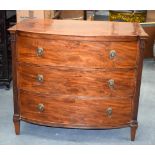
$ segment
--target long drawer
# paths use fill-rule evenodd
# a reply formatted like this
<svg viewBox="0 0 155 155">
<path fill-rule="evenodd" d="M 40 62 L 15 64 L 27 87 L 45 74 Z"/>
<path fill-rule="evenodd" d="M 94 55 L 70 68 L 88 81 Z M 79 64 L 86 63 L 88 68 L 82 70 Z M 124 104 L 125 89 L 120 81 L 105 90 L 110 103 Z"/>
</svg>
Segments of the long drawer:
<svg viewBox="0 0 155 155">
<path fill-rule="evenodd" d="M 18 36 L 17 39 L 17 45 L 18 61 L 22 62 L 26 62 L 35 64 L 44 65 L 64 66 L 79 67 L 102 68 L 129 68 L 136 67 L 137 63 L 137 43 L 135 42 L 102 42 L 82 41 L 78 41 L 72 40 L 74 41 L 60 40 L 39 39 L 29 38 L 31 37 Z"/>
<path fill-rule="evenodd" d="M 53 96 L 41 95 L 33 94 L 32 92 L 28 92 L 20 91 L 19 97 L 20 101 L 20 114 L 22 119 L 30 120 L 31 122 L 35 122 L 45 124 L 47 123 L 54 124 L 58 126 L 79 127 L 93 128 L 112 127 L 116 127 L 127 123 L 130 122 L 131 116 L 131 99 L 129 98 L 122 99 L 112 98 L 95 98 L 85 97 L 78 98 L 70 96 Z"/>
<path fill-rule="evenodd" d="M 92 69 L 84 69 L 60 67 L 54 67 L 40 66 L 25 64 L 20 64 L 19 62 L 18 67 L 18 88 L 34 92 L 42 93 L 46 94 L 61 95 L 59 94 L 67 95 L 90 96 L 103 96 L 126 97 L 133 96 L 135 85 L 136 70 L 131 70 L 121 71 L 114 70 Z"/>
</svg>

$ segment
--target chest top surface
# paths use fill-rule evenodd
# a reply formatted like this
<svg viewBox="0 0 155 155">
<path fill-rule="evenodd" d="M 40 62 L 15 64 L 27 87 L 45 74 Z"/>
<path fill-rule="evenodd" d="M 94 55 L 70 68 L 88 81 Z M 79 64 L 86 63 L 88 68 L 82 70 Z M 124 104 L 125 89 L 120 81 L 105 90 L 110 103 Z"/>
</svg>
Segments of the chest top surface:
<svg viewBox="0 0 155 155">
<path fill-rule="evenodd" d="M 37 33 L 44 34 L 63 35 L 67 36 L 71 36 L 90 37 L 120 37 L 124 38 L 127 37 L 136 37 L 145 38 L 148 36 L 147 35 L 139 23 L 116 22 L 102 21 L 92 21 L 64 20 L 41 19 L 40 19 L 27 19 L 17 24 L 9 29 L 10 32 L 20 31 L 25 32 Z"/>
</svg>

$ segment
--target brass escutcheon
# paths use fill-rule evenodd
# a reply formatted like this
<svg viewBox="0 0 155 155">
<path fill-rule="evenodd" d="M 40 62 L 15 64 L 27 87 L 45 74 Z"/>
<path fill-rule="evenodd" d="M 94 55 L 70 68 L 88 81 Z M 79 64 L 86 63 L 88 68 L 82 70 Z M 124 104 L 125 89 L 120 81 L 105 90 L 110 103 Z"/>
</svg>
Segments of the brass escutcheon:
<svg viewBox="0 0 155 155">
<path fill-rule="evenodd" d="M 44 52 L 43 48 L 38 47 L 36 51 L 37 56 L 42 56 Z"/>
<path fill-rule="evenodd" d="M 39 112 L 43 112 L 44 110 L 44 105 L 41 103 L 40 102 L 37 106 L 37 108 Z"/>
<path fill-rule="evenodd" d="M 44 79 L 43 75 L 39 74 L 38 74 L 36 78 L 37 81 L 39 82 L 43 82 L 44 80 Z"/>
<path fill-rule="evenodd" d="M 116 56 L 116 51 L 115 50 L 111 50 L 109 56 L 110 59 L 114 59 Z"/>
<path fill-rule="evenodd" d="M 110 106 L 108 109 L 107 107 L 106 113 L 109 118 L 111 118 L 112 114 L 112 108 Z"/>
<path fill-rule="evenodd" d="M 109 88 L 114 88 L 115 81 L 112 79 L 111 78 L 108 82 Z"/>
</svg>

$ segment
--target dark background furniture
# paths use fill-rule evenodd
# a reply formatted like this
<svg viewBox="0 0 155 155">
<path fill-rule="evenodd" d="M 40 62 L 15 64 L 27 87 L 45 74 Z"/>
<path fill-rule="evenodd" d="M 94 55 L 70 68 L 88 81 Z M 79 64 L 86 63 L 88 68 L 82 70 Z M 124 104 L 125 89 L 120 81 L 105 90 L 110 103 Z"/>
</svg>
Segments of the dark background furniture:
<svg viewBox="0 0 155 155">
<path fill-rule="evenodd" d="M 147 23 L 143 23 L 142 26 L 145 31 L 149 36 L 148 40 L 146 42 L 144 53 L 144 58 L 153 58 L 153 47 L 155 39 L 155 22 L 149 22 Z"/>
<path fill-rule="evenodd" d="M 10 83 L 12 78 L 11 73 L 11 51 L 10 36 L 9 32 L 6 30 L 11 26 L 13 26 L 16 22 L 16 11 L 9 11 L 1 10 L 0 13 L 0 85 L 5 85 L 8 90 L 10 87 Z"/>
</svg>

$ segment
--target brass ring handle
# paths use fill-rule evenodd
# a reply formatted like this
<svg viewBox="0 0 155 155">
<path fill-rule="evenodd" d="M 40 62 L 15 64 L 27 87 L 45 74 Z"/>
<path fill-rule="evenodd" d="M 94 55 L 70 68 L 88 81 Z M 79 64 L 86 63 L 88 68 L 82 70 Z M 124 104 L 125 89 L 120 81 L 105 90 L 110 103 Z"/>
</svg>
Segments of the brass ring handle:
<svg viewBox="0 0 155 155">
<path fill-rule="evenodd" d="M 110 59 L 114 59 L 116 56 L 116 51 L 115 50 L 111 50 L 109 56 Z"/>
<path fill-rule="evenodd" d="M 44 105 L 41 103 L 37 105 L 37 108 L 39 112 L 43 112 L 44 110 Z"/>
<path fill-rule="evenodd" d="M 38 56 L 42 56 L 44 52 L 43 48 L 38 47 L 36 50 L 37 57 Z"/>
<path fill-rule="evenodd" d="M 37 81 L 39 82 L 43 82 L 44 80 L 44 79 L 43 75 L 39 74 L 38 74 L 36 78 Z"/>
<path fill-rule="evenodd" d="M 109 118 L 111 118 L 112 114 L 112 108 L 110 106 L 108 109 L 107 107 L 106 113 Z"/>
<path fill-rule="evenodd" d="M 114 88 L 115 81 L 112 79 L 111 78 L 108 82 L 109 88 Z"/>
</svg>

